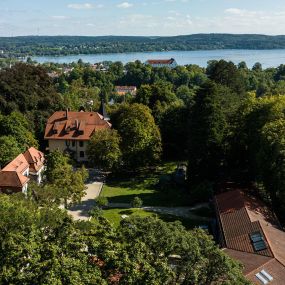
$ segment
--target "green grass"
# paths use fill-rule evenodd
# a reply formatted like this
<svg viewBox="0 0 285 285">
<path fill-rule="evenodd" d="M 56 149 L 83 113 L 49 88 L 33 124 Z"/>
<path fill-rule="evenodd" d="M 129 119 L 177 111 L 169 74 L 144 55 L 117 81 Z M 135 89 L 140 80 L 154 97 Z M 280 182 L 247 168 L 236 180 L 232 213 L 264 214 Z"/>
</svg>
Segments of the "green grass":
<svg viewBox="0 0 285 285">
<path fill-rule="evenodd" d="M 173 162 L 171 163 L 166 163 L 156 169 L 152 169 L 135 175 L 117 177 L 109 177 L 103 188 L 101 195 L 108 198 L 110 203 L 130 203 L 136 196 L 142 199 L 144 206 L 186 206 L 192 203 L 191 202 L 189 195 L 186 190 L 175 186 L 171 186 L 163 190 L 159 189 L 157 185 L 161 176 L 168 176 L 173 173 L 178 163 Z"/>
<path fill-rule="evenodd" d="M 103 211 L 103 216 L 108 220 L 115 226 L 119 226 L 120 222 L 122 219 L 122 215 L 133 216 L 147 217 L 148 216 L 156 216 L 160 219 L 166 222 L 170 222 L 179 221 L 188 229 L 192 229 L 199 226 L 200 225 L 204 225 L 206 220 L 202 219 L 198 219 L 184 218 L 171 215 L 161 214 L 143 210 L 144 209 L 136 209 L 132 208 L 128 209 L 117 208 L 113 208 L 111 209 L 107 209 Z"/>
<path fill-rule="evenodd" d="M 136 215 L 137 216 L 144 217 L 156 215 L 154 213 L 148 212 L 141 209 L 132 209 L 134 208 L 129 209 L 125 209 L 119 208 L 121 209 L 115 208 L 111 208 L 113 209 L 107 209 L 103 211 L 103 216 L 113 224 L 116 226 L 118 226 L 119 225 L 121 220 L 122 220 L 122 215 L 132 216 Z"/>
</svg>

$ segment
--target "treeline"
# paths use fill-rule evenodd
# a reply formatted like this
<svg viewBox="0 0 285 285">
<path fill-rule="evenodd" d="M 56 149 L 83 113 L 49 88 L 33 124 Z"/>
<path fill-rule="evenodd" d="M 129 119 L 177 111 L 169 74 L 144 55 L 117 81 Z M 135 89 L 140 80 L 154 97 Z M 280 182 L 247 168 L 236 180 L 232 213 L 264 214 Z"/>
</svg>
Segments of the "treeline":
<svg viewBox="0 0 285 285">
<path fill-rule="evenodd" d="M 4 37 L 0 38 L 0 51 L 4 51 L 0 57 L 13 57 L 34 56 L 49 55 L 53 56 L 57 55 L 84 54 L 109 53 L 138 52 L 181 50 L 183 51 L 192 50 L 234 49 L 281 49 L 285 48 L 285 36 L 273 36 L 249 34 L 234 35 L 232 34 L 195 34 L 191 35 L 168 37 L 142 37 L 120 36 L 103 36 L 97 37 L 75 36 L 34 36 L 12 37 Z"/>
</svg>

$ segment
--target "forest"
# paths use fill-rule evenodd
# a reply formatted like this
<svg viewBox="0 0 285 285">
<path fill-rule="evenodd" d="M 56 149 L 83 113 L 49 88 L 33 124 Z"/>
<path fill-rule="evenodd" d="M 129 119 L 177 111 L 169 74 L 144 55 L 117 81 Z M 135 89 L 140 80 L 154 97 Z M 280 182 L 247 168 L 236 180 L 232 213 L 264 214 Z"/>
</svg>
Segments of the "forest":
<svg viewBox="0 0 285 285">
<path fill-rule="evenodd" d="M 190 200 L 205 202 L 211 200 L 221 184 L 228 181 L 250 185 L 255 194 L 274 210 L 284 225 L 285 200 L 285 65 L 264 70 L 260 62 L 249 68 L 244 61 L 237 65 L 223 60 L 209 62 L 206 69 L 195 65 L 179 66 L 174 69 L 164 68 L 153 68 L 138 61 L 124 65 L 119 62 L 109 63 L 106 71 L 94 70 L 91 65 L 80 61 L 69 65 L 51 64 L 17 63 L 0 71 L 0 167 L 31 145 L 45 151 L 46 143 L 43 139 L 46 120 L 55 110 L 98 110 L 101 100 L 105 101 L 113 126 L 109 132 L 100 132 L 91 139 L 89 151 L 92 163 L 96 162 L 104 169 L 117 173 L 124 172 L 128 175 L 155 168 L 162 161 L 183 161 L 188 163 L 187 185 L 186 189 Z M 56 153 L 48 155 L 47 171 L 50 171 L 48 183 L 42 187 L 32 187 L 33 191 L 27 199 L 18 194 L 10 196 L 0 195 L 0 222 L 2 250 L 0 254 L 0 284 L 212 284 L 247 284 L 241 273 L 241 267 L 222 252 L 210 237 L 200 230 L 187 231 L 179 222 L 166 223 L 154 218 L 133 218 L 123 221 L 117 229 L 95 212 L 94 219 L 88 222 L 75 222 L 63 211 L 58 208 L 60 198 L 77 201 L 81 196 L 85 172 L 83 168 L 74 173 L 66 157 Z M 135 85 L 138 89 L 136 96 L 129 94 L 118 96 L 115 91 L 116 85 Z M 181 258 L 175 267 L 171 267 L 171 257 L 177 253 Z M 49 77 L 50 72 L 58 72 L 56 77 Z M 69 72 L 64 73 L 62 68 L 69 68 Z"/>
<path fill-rule="evenodd" d="M 86 37 L 88 36 L 33 36 L 11 37 L 0 37 L 0 57 L 49 56 L 86 54 L 109 53 L 141 52 L 181 50 L 179 51 L 203 50 L 228 49 L 280 49 L 285 48 L 285 36 L 274 36 L 246 34 L 194 34 L 192 35 L 186 35 L 167 37 L 110 36 Z"/>
</svg>

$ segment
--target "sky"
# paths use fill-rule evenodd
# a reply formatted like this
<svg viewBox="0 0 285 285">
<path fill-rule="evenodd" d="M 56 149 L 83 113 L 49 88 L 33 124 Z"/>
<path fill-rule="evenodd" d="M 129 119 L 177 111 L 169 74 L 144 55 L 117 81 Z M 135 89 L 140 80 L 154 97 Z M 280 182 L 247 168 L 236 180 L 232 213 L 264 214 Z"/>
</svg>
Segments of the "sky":
<svg viewBox="0 0 285 285">
<path fill-rule="evenodd" d="M 285 34 L 285 0 L 279 0 L 161 0 L 85 0 L 0 0 L 0 36 L 37 35 L 86 35 L 90 36 L 111 35 L 168 36 L 201 33 L 251 33 L 275 35 L 280 34 Z"/>
</svg>

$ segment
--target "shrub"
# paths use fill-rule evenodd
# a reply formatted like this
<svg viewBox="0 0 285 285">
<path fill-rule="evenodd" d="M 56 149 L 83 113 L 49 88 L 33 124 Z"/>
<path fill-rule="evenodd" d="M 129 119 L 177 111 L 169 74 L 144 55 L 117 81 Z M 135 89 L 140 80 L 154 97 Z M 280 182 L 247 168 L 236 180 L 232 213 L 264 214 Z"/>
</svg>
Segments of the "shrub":
<svg viewBox="0 0 285 285">
<path fill-rule="evenodd" d="M 109 203 L 108 199 L 105 197 L 98 197 L 96 200 L 96 206 L 100 208 L 107 207 Z"/>
<path fill-rule="evenodd" d="M 139 197 L 135 197 L 131 203 L 131 206 L 134 208 L 141 208 L 143 204 L 142 198 L 141 200 Z"/>
<path fill-rule="evenodd" d="M 96 206 L 94 207 L 89 211 L 89 215 L 93 218 L 95 218 L 97 221 L 101 216 L 102 218 L 103 213 L 102 209 L 100 207 Z"/>
</svg>

